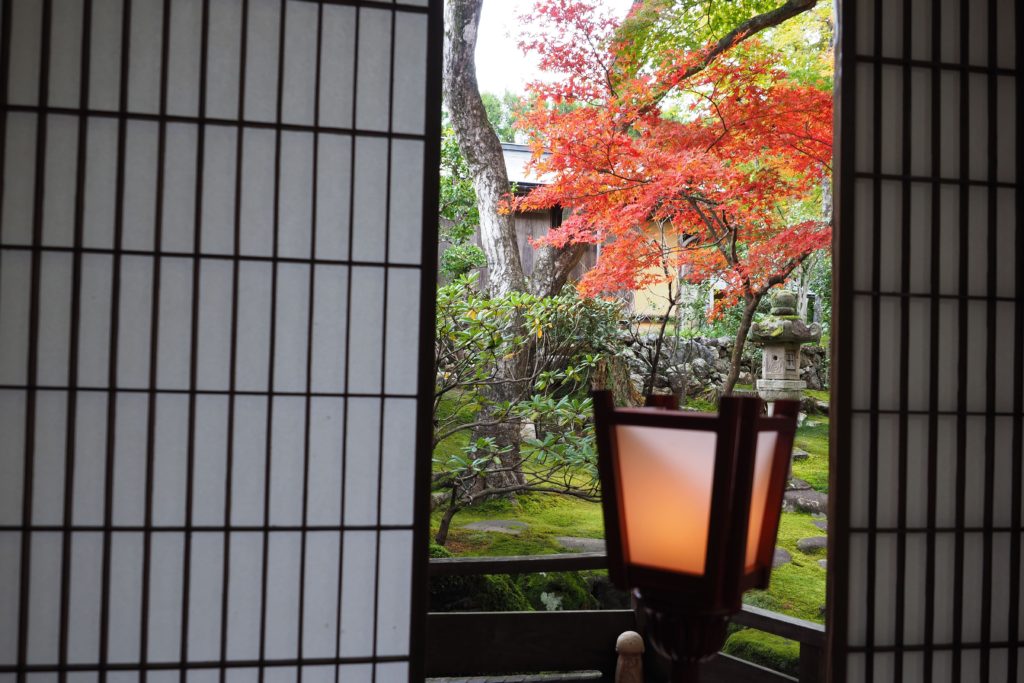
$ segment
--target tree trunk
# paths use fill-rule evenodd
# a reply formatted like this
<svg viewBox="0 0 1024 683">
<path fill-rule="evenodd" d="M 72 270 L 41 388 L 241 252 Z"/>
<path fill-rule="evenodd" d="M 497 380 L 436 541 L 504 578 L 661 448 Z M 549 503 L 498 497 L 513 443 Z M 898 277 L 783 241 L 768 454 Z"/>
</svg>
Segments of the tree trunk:
<svg viewBox="0 0 1024 683">
<path fill-rule="evenodd" d="M 517 242 L 513 214 L 499 211 L 510 188 L 500 142 L 488 120 L 477 82 L 474 55 L 477 43 L 479 21 L 483 0 L 446 0 L 443 82 L 444 95 L 457 141 L 470 170 L 479 208 L 481 242 L 488 261 L 490 294 L 499 296 L 514 291 L 526 291 L 526 284 Z"/>
<path fill-rule="evenodd" d="M 434 540 L 439 545 L 445 546 L 452 519 L 461 508 L 457 501 L 457 492 L 453 490 L 449 505 L 445 511 L 440 523 L 439 528 Z"/>
<path fill-rule="evenodd" d="M 749 294 L 744 297 L 745 303 L 732 354 L 730 370 L 723 388 L 723 395 L 731 395 L 739 376 L 743 350 L 752 322 L 754 314 L 763 296 L 762 294 Z"/>
</svg>

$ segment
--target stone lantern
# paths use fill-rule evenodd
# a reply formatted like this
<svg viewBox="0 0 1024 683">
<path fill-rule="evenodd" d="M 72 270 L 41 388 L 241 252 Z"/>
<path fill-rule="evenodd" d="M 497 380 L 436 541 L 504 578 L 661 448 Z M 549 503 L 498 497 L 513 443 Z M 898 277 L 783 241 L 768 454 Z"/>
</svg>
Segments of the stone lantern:
<svg viewBox="0 0 1024 683">
<path fill-rule="evenodd" d="M 770 405 L 777 400 L 799 400 L 807 384 L 800 378 L 801 345 L 820 340 L 821 327 L 818 323 L 806 324 L 796 313 L 796 295 L 788 290 L 780 289 L 774 294 L 769 318 L 753 325 L 749 337 L 751 342 L 763 348 L 762 377 L 756 384 L 759 396 Z"/>
</svg>

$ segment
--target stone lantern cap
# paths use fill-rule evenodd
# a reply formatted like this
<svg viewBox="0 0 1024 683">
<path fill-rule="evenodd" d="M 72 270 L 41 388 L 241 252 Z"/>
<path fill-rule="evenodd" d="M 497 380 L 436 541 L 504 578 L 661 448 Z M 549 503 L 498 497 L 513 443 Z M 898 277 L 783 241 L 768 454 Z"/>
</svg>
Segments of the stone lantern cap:
<svg viewBox="0 0 1024 683">
<path fill-rule="evenodd" d="M 751 342 L 760 346 L 784 346 L 805 344 L 818 341 L 821 336 L 821 327 L 819 323 L 806 324 L 796 313 L 796 295 L 788 290 L 778 290 L 773 297 L 773 304 L 769 319 L 753 324 L 749 337 Z"/>
</svg>

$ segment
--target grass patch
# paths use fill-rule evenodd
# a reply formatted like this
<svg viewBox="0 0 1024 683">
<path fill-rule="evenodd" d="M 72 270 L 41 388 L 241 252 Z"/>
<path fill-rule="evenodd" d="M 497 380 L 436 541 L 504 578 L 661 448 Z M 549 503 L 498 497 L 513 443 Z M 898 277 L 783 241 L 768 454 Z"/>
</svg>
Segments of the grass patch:
<svg viewBox="0 0 1024 683">
<path fill-rule="evenodd" d="M 801 461 L 794 461 L 792 465 L 793 475 L 808 482 L 814 489 L 823 492 L 828 492 L 829 484 L 829 418 L 822 416 L 808 417 L 808 422 L 814 426 L 803 425 L 797 431 L 793 445 L 809 453 L 809 457 Z"/>
<path fill-rule="evenodd" d="M 459 555 L 488 556 L 547 554 L 567 551 L 554 539 L 558 536 L 571 536 L 603 539 L 603 518 L 600 504 L 553 494 L 523 494 L 515 501 L 493 500 L 462 510 L 454 516 L 447 545 L 448 549 Z M 486 520 L 518 520 L 530 525 L 518 535 L 476 531 L 463 528 L 467 524 Z M 444 511 L 439 509 L 431 516 L 431 536 L 435 535 Z"/>
<path fill-rule="evenodd" d="M 827 403 L 830 401 L 830 390 L 819 390 L 805 389 L 804 394 L 819 401 L 823 401 Z"/>
<path fill-rule="evenodd" d="M 744 629 L 736 632 L 729 637 L 723 648 L 722 652 L 794 677 L 799 677 L 799 660 L 800 648 L 799 643 L 753 629 Z"/>
<path fill-rule="evenodd" d="M 826 570 L 818 565 L 818 560 L 824 557 L 823 553 L 808 555 L 796 549 L 796 542 L 801 539 L 825 534 L 813 522 L 813 518 L 808 514 L 783 512 L 781 518 L 777 546 L 786 549 L 793 556 L 791 562 L 773 570 L 769 589 L 765 591 L 752 591 L 745 596 L 745 603 L 823 624 L 824 617 L 820 612 L 820 607 L 825 604 Z"/>
</svg>

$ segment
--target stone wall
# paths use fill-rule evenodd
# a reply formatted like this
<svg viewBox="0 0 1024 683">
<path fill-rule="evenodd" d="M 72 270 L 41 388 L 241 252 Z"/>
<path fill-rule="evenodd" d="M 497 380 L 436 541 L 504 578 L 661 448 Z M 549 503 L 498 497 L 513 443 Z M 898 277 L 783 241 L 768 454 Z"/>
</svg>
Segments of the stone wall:
<svg viewBox="0 0 1024 683">
<path fill-rule="evenodd" d="M 661 391 L 669 390 L 693 398 L 714 398 L 719 394 L 729 371 L 731 355 L 735 341 L 734 337 L 695 337 L 691 338 L 668 338 L 664 340 L 655 389 Z M 825 347 L 808 345 L 802 348 L 800 377 L 806 381 L 809 389 L 824 390 L 829 389 L 829 364 L 828 351 Z M 634 385 L 642 389 L 650 372 L 650 364 L 646 359 L 652 357 L 657 335 L 651 334 L 628 343 L 626 357 Z M 761 373 L 761 350 L 747 343 L 744 354 L 738 384 L 752 385 Z"/>
</svg>

